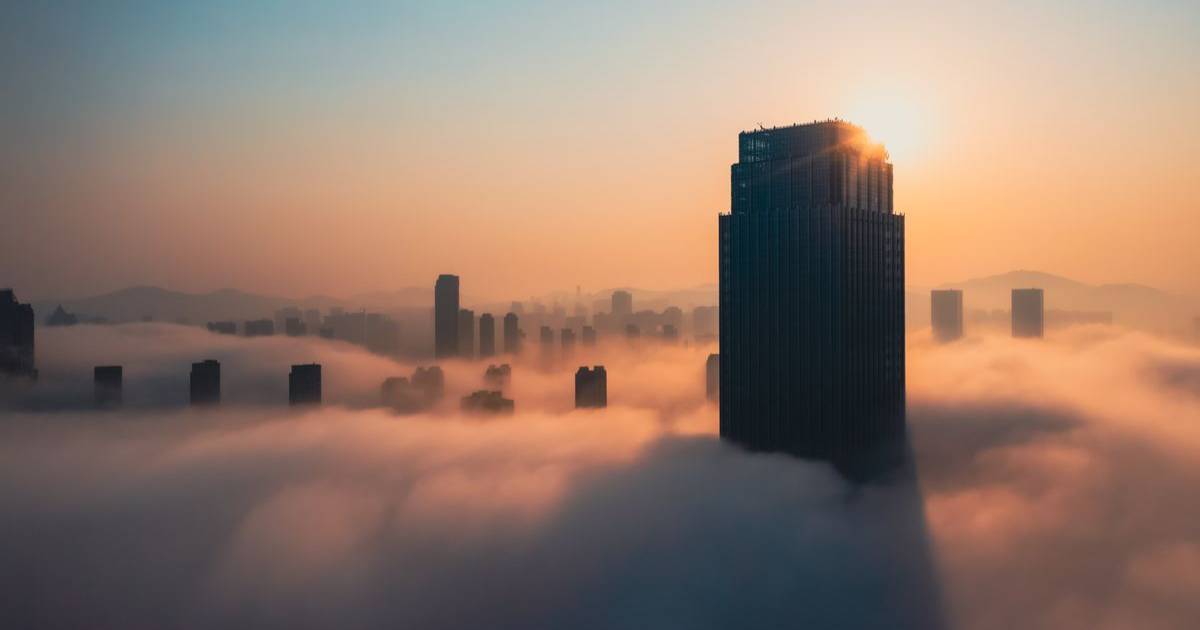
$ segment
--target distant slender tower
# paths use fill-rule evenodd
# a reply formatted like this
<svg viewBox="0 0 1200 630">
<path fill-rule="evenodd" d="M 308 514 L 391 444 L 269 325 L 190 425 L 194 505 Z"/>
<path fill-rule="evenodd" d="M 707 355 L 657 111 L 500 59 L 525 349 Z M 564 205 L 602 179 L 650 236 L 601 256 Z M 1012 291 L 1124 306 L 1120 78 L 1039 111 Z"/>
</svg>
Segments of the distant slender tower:
<svg viewBox="0 0 1200 630">
<path fill-rule="evenodd" d="M 468 359 L 473 359 L 475 355 L 475 316 L 474 311 L 467 309 L 459 309 L 459 316 L 458 340 L 459 348 L 459 356 Z"/>
<path fill-rule="evenodd" d="M 720 436 L 756 450 L 782 451 L 855 467 L 893 461 L 905 434 L 904 217 L 893 211 L 892 165 L 884 148 L 871 142 L 862 128 L 837 120 L 746 132 L 739 134 L 739 162 L 731 166 L 731 213 L 719 216 L 719 252 Z"/>
<path fill-rule="evenodd" d="M 719 401 L 720 382 L 719 371 L 719 354 L 714 353 L 708 355 L 706 362 L 706 396 L 709 401 L 715 402 Z"/>
<path fill-rule="evenodd" d="M 612 315 L 616 317 L 618 323 L 622 322 L 624 318 L 632 314 L 633 310 L 633 298 L 630 292 L 622 290 L 612 292 L 611 305 Z"/>
<path fill-rule="evenodd" d="M 483 313 L 479 318 L 479 354 L 480 358 L 487 358 L 495 355 L 495 324 L 493 316 L 489 313 Z"/>
<path fill-rule="evenodd" d="M 963 336 L 963 294 L 961 290 L 933 290 L 931 294 L 931 324 L 934 338 L 941 342 L 948 342 L 956 340 Z"/>
<path fill-rule="evenodd" d="M 192 405 L 216 404 L 220 401 L 221 391 L 220 362 L 210 359 L 204 361 L 191 364 L 190 381 L 190 401 Z"/>
<path fill-rule="evenodd" d="M 575 334 L 573 330 L 569 328 L 565 328 L 560 331 L 560 339 L 562 350 L 564 357 L 568 357 L 573 354 L 575 343 Z"/>
<path fill-rule="evenodd" d="M 575 408 L 602 408 L 607 406 L 607 379 L 605 367 L 597 365 L 590 369 L 585 366 L 578 367 L 575 377 Z"/>
<path fill-rule="evenodd" d="M 434 315 L 435 335 L 435 357 L 440 358 L 456 357 L 459 353 L 458 333 L 459 329 L 459 276 L 443 274 L 437 278 L 435 285 L 435 311 Z"/>
<path fill-rule="evenodd" d="M 107 366 L 94 366 L 94 394 L 96 405 L 104 407 L 113 407 L 122 405 L 123 395 L 123 367 L 119 365 L 111 365 Z"/>
<path fill-rule="evenodd" d="M 514 312 L 510 312 L 505 315 L 503 322 L 504 334 L 504 349 L 506 353 L 513 354 L 519 353 L 521 342 L 518 315 Z"/>
<path fill-rule="evenodd" d="M 320 404 L 322 400 L 322 385 L 321 364 L 310 364 L 292 365 L 289 377 L 289 401 L 291 405 L 310 404 Z"/>
<path fill-rule="evenodd" d="M 1012 335 L 1019 338 L 1040 338 L 1044 336 L 1044 294 L 1042 289 L 1038 288 L 1012 289 L 1011 299 Z"/>
</svg>

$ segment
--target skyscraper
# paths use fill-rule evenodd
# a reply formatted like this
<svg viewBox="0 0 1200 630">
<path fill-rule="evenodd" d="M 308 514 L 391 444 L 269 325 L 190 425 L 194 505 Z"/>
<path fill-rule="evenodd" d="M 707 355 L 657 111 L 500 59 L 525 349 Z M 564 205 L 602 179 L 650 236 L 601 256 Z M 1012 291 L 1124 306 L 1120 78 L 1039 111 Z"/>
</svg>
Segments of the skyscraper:
<svg viewBox="0 0 1200 630">
<path fill-rule="evenodd" d="M 493 316 L 489 313 L 484 313 L 479 318 L 479 356 L 483 358 L 492 357 L 495 353 L 495 325 Z"/>
<path fill-rule="evenodd" d="M 931 295 L 931 322 L 933 337 L 940 342 L 948 342 L 961 338 L 963 334 L 963 294 L 961 290 L 932 290 Z"/>
<path fill-rule="evenodd" d="M 191 364 L 190 381 L 190 401 L 192 405 L 216 404 L 220 401 L 221 391 L 220 362 L 210 359 L 204 361 Z"/>
<path fill-rule="evenodd" d="M 778 451 L 847 463 L 897 454 L 905 431 L 904 286 L 904 217 L 893 212 L 892 171 L 885 148 L 870 141 L 861 127 L 835 120 L 740 133 L 739 162 L 731 166 L 731 212 L 719 217 L 720 436 L 756 450 Z"/>
<path fill-rule="evenodd" d="M 627 317 L 633 313 L 633 300 L 630 292 L 622 290 L 617 290 L 612 293 L 611 302 L 611 311 L 613 315 L 617 317 L 619 322 L 621 317 Z"/>
<path fill-rule="evenodd" d="M 1040 338 L 1044 336 L 1044 294 L 1041 288 L 1030 288 L 1028 289 L 1013 289 L 1011 295 L 1012 336 L 1020 338 Z"/>
<path fill-rule="evenodd" d="M 321 364 L 303 364 L 291 366 L 291 371 L 289 375 L 289 401 L 290 405 L 311 404 L 320 404 L 322 400 L 322 385 Z"/>
<path fill-rule="evenodd" d="M 504 342 L 504 350 L 506 353 L 513 354 L 519 353 L 521 342 L 518 315 L 514 312 L 510 312 L 505 315 L 503 322 Z"/>
<path fill-rule="evenodd" d="M 605 367 L 597 365 L 590 369 L 585 366 L 578 367 L 575 377 L 575 408 L 602 408 L 607 406 L 607 380 Z"/>
<path fill-rule="evenodd" d="M 435 357 L 440 358 L 447 358 L 459 355 L 458 333 L 459 329 L 459 276 L 443 274 L 437 278 L 435 285 L 435 312 L 434 316 L 435 334 Z"/>
<path fill-rule="evenodd" d="M 565 328 L 560 331 L 560 339 L 562 350 L 564 356 L 570 356 L 573 352 L 575 344 L 575 334 L 573 330 L 569 328 Z"/>
<path fill-rule="evenodd" d="M 582 326 L 581 334 L 582 344 L 585 346 L 594 346 L 596 343 L 596 331 L 594 326 Z"/>
<path fill-rule="evenodd" d="M 121 405 L 123 396 L 123 369 L 121 365 L 94 366 L 94 394 L 96 405 L 104 407 L 113 407 Z"/>
<path fill-rule="evenodd" d="M 474 311 L 467 309 L 459 309 L 459 316 L 458 340 L 459 348 L 459 356 L 468 359 L 473 359 L 475 355 L 475 318 Z"/>
<path fill-rule="evenodd" d="M 0 293 L 0 377 L 25 377 L 36 378 L 34 334 L 35 327 L 34 312 L 31 305 L 18 302 L 12 289 L 2 289 Z"/>
</svg>

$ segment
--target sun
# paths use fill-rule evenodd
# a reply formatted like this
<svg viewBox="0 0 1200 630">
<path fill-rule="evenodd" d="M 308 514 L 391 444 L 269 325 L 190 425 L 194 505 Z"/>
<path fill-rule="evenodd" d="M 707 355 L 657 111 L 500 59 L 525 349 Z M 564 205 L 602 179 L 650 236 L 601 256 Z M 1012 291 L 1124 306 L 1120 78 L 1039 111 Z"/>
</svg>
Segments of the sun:
<svg viewBox="0 0 1200 630">
<path fill-rule="evenodd" d="M 927 112 L 914 101 L 909 99 L 886 97 L 870 98 L 860 98 L 848 111 L 847 120 L 864 128 L 873 141 L 883 144 L 890 154 L 893 163 L 906 164 L 919 159 L 927 144 L 930 131 Z"/>
</svg>

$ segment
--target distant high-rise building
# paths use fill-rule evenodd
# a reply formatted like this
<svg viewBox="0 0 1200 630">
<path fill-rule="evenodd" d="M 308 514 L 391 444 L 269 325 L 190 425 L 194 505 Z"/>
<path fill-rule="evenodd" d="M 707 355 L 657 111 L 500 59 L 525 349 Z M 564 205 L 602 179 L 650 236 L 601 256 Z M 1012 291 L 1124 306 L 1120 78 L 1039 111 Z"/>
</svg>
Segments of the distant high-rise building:
<svg viewBox="0 0 1200 630">
<path fill-rule="evenodd" d="M 190 381 L 190 401 L 192 405 L 216 404 L 220 401 L 221 393 L 220 363 L 215 360 L 210 359 L 191 364 Z"/>
<path fill-rule="evenodd" d="M 257 320 L 249 320 L 243 323 L 244 333 L 245 337 L 268 336 L 274 335 L 274 322 L 270 319 L 261 319 Z"/>
<path fill-rule="evenodd" d="M 438 276 L 435 286 L 435 312 L 434 316 L 435 334 L 435 357 L 440 358 L 449 358 L 460 354 L 459 339 L 459 277 L 454 275 L 445 274 Z"/>
<path fill-rule="evenodd" d="M 731 167 L 732 211 L 719 217 L 720 436 L 756 450 L 782 451 L 855 467 L 868 459 L 893 460 L 905 433 L 904 217 L 893 210 L 892 166 L 883 147 L 871 142 L 862 128 L 837 120 L 779 128 L 760 129 L 739 134 L 739 162 Z"/>
<path fill-rule="evenodd" d="M 934 338 L 942 343 L 957 340 L 963 336 L 963 294 L 961 290 L 932 290 L 931 295 L 931 323 Z"/>
<path fill-rule="evenodd" d="M 607 379 L 605 367 L 598 365 L 591 368 L 584 366 L 579 367 L 575 376 L 575 408 L 602 408 L 607 406 Z"/>
<path fill-rule="evenodd" d="M 319 330 L 322 322 L 319 309 L 308 309 L 304 311 L 303 320 L 307 332 L 311 334 Z"/>
<path fill-rule="evenodd" d="M 543 347 L 551 347 L 554 343 L 554 334 L 553 329 L 549 326 L 541 326 L 540 331 L 539 340 Z"/>
<path fill-rule="evenodd" d="M 12 289 L 2 289 L 0 293 L 0 378 L 11 377 L 36 378 L 38 373 L 35 367 L 35 325 L 34 312 L 31 305 L 18 302 Z"/>
<path fill-rule="evenodd" d="M 641 332 L 640 327 L 635 324 L 627 324 L 625 327 L 625 336 L 629 339 L 636 339 L 640 338 Z"/>
<path fill-rule="evenodd" d="M 595 328 L 592 326 L 582 326 L 582 344 L 585 346 L 595 346 L 597 338 Z"/>
<path fill-rule="evenodd" d="M 510 312 L 505 315 L 503 322 L 504 344 L 504 352 L 511 354 L 516 354 L 520 352 L 521 338 L 518 316 L 515 312 Z"/>
<path fill-rule="evenodd" d="M 669 343 L 674 343 L 678 341 L 679 337 L 679 333 L 676 326 L 669 324 L 664 324 L 662 327 L 662 339 Z"/>
<path fill-rule="evenodd" d="M 715 340 L 717 331 L 717 317 L 718 309 L 714 306 L 699 306 L 693 309 L 692 316 L 692 333 L 696 340 L 702 342 Z"/>
<path fill-rule="evenodd" d="M 322 400 L 322 385 L 321 364 L 308 364 L 292 365 L 289 377 L 289 401 L 291 405 L 310 404 L 320 404 Z"/>
<path fill-rule="evenodd" d="M 459 328 L 458 332 L 459 354 L 462 358 L 473 359 L 475 355 L 475 316 L 473 311 L 468 309 L 460 309 L 459 314 Z"/>
<path fill-rule="evenodd" d="M 495 355 L 495 324 L 493 316 L 489 313 L 483 313 L 479 318 L 479 354 L 480 358 L 487 358 Z"/>
<path fill-rule="evenodd" d="M 621 317 L 630 316 L 633 312 L 633 298 L 630 292 L 622 290 L 612 292 L 611 303 L 611 311 L 614 316 Z"/>
<path fill-rule="evenodd" d="M 302 311 L 297 307 L 293 306 L 289 306 L 276 310 L 274 320 L 274 329 L 287 332 L 288 323 L 289 318 L 293 318 L 298 321 L 302 321 Z"/>
<path fill-rule="evenodd" d="M 1020 338 L 1040 338 L 1044 336 L 1044 291 L 1039 288 L 1030 288 L 1028 289 L 1013 289 L 1011 295 L 1012 336 Z"/>
<path fill-rule="evenodd" d="M 286 317 L 284 324 L 285 334 L 292 337 L 305 336 L 307 329 L 305 324 L 299 317 Z"/>
<path fill-rule="evenodd" d="M 207 329 L 211 332 L 219 334 L 235 335 L 237 327 L 235 322 L 231 321 L 216 321 L 207 323 Z"/>
<path fill-rule="evenodd" d="M 123 369 L 121 365 L 94 366 L 94 394 L 96 405 L 105 407 L 118 406 L 122 403 L 123 393 Z"/>
<path fill-rule="evenodd" d="M 479 390 L 461 399 L 461 408 L 465 411 L 475 413 L 512 414 L 515 408 L 514 401 L 503 397 L 503 392 L 492 390 Z"/>
<path fill-rule="evenodd" d="M 560 340 L 562 349 L 564 356 L 568 356 L 573 353 L 575 344 L 575 334 L 573 330 L 569 328 L 565 328 L 560 331 Z"/>
<path fill-rule="evenodd" d="M 706 396 L 709 401 L 719 401 L 720 382 L 719 361 L 719 354 L 714 353 L 708 355 L 706 362 Z"/>
<path fill-rule="evenodd" d="M 423 392 L 427 407 L 443 398 L 445 386 L 445 377 L 441 368 L 435 365 L 426 367 L 418 367 L 411 378 L 412 384 Z"/>
<path fill-rule="evenodd" d="M 399 413 L 416 413 L 426 407 L 427 396 L 423 390 L 415 386 L 406 377 L 389 377 L 381 384 L 381 403 Z"/>
<path fill-rule="evenodd" d="M 375 313 L 369 313 L 365 315 L 364 328 L 364 346 L 372 353 L 387 356 L 396 356 L 400 351 L 400 329 L 399 324 L 386 315 Z"/>
</svg>

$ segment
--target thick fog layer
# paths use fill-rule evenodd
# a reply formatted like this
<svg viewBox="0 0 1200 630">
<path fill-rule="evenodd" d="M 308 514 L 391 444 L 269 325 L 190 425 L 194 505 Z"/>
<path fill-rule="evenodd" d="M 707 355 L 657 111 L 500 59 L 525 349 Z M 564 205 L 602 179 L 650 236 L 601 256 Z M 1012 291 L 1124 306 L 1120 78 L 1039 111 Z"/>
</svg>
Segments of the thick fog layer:
<svg viewBox="0 0 1200 630">
<path fill-rule="evenodd" d="M 920 337 L 909 344 L 910 426 L 915 478 L 862 486 L 849 485 L 825 465 L 774 455 L 751 454 L 716 440 L 717 410 L 704 400 L 703 365 L 710 348 L 612 343 L 548 366 L 532 343 L 507 391 L 518 409 L 514 416 L 463 415 L 457 397 L 482 386 L 483 363 L 446 363 L 448 399 L 428 413 L 403 417 L 376 406 L 381 379 L 414 369 L 345 345 L 302 338 L 239 339 L 166 324 L 56 329 L 39 335 L 40 384 L 8 395 L 10 408 L 0 426 L 0 609 L 16 627 L 141 627 L 230 625 L 244 627 L 729 627 L 1185 628 L 1200 616 L 1200 508 L 1192 499 L 1200 480 L 1200 352 L 1104 327 L 1080 328 L 1040 343 L 985 337 L 939 347 Z M 324 364 L 326 406 L 303 412 L 285 408 L 288 365 L 312 360 Z M 206 358 L 222 360 L 224 403 L 216 410 L 186 408 L 188 363 Z M 607 365 L 609 409 L 573 411 L 573 368 L 586 362 Z M 91 411 L 91 365 L 124 364 L 126 407 L 121 411 Z"/>
</svg>

